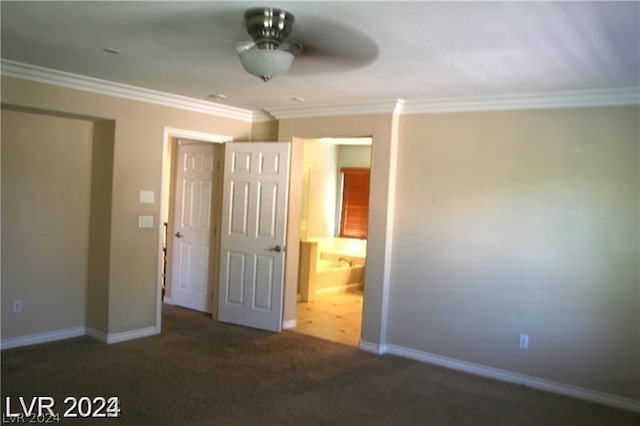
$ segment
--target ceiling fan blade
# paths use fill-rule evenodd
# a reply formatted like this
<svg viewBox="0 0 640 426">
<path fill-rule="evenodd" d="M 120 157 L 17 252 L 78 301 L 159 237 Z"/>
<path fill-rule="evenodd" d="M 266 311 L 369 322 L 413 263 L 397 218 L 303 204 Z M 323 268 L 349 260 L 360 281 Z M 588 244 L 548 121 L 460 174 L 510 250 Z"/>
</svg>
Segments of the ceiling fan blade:
<svg viewBox="0 0 640 426">
<path fill-rule="evenodd" d="M 290 37 L 302 44 L 303 50 L 295 59 L 290 73 L 296 75 L 305 75 L 327 73 L 344 72 L 365 66 L 373 62 L 378 57 L 379 51 L 376 42 L 367 34 L 336 21 L 315 16 L 307 16 L 301 15 L 295 24 Z"/>
</svg>

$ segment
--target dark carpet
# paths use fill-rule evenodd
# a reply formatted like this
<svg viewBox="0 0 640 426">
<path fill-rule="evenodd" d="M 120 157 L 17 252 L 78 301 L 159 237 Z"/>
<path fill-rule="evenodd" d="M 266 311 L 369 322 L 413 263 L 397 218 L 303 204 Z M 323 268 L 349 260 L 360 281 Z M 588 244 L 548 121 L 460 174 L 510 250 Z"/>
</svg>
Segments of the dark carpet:
<svg viewBox="0 0 640 426">
<path fill-rule="evenodd" d="M 170 306 L 163 306 L 163 331 L 161 335 L 107 346 L 88 338 L 82 338 L 2 351 L 1 358 L 2 397 L 3 413 L 6 413 L 5 397 L 11 397 L 13 413 L 18 396 L 53 396 L 58 410 L 66 408 L 63 402 L 65 396 L 119 396 L 120 418 L 78 419 L 61 418 L 61 424 L 213 425 L 601 425 L 640 425 L 640 414 L 620 410 L 445 369 L 393 356 L 379 356 L 363 352 L 351 347 L 302 335 L 292 331 L 276 334 L 218 323 L 201 314 Z"/>
</svg>

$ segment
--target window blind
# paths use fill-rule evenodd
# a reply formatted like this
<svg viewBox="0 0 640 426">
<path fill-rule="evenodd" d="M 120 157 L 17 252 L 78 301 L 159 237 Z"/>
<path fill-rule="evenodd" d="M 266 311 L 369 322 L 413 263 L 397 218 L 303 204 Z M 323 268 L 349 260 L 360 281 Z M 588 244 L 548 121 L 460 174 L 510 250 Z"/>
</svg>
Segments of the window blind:
<svg viewBox="0 0 640 426">
<path fill-rule="evenodd" d="M 367 239 L 368 227 L 369 199 L 370 173 L 370 169 L 360 168 L 342 168 L 343 183 L 342 204 L 339 234 L 340 237 Z"/>
</svg>

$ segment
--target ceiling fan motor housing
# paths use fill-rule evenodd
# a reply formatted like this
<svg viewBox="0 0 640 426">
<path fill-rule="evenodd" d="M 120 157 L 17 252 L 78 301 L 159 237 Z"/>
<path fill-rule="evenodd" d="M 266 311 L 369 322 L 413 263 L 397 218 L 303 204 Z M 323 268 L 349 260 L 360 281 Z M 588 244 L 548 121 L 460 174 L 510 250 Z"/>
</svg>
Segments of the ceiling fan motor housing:
<svg viewBox="0 0 640 426">
<path fill-rule="evenodd" d="M 272 8 L 253 8 L 246 11 L 244 17 L 247 31 L 253 40 L 260 49 L 277 49 L 282 40 L 288 36 L 291 31 L 294 20 L 294 16 L 285 10 Z"/>
</svg>

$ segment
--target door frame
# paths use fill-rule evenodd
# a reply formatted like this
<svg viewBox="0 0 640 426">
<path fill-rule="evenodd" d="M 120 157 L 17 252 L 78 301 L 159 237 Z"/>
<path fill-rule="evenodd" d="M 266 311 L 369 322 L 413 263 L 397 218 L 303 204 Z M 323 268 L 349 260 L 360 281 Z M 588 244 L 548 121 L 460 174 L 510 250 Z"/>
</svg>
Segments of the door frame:
<svg viewBox="0 0 640 426">
<path fill-rule="evenodd" d="M 222 144 L 233 141 L 233 137 L 229 136 L 186 129 L 182 129 L 170 127 L 164 127 L 163 135 L 162 152 L 161 186 L 159 196 L 160 202 L 158 213 L 158 246 L 161 250 L 158 250 L 157 280 L 156 285 L 156 330 L 159 334 L 161 330 L 162 318 L 162 271 L 163 264 L 162 247 L 164 236 L 164 230 L 162 224 L 165 217 L 169 218 L 169 209 L 171 209 L 169 196 L 173 182 L 172 169 L 172 158 L 173 154 L 171 145 L 173 140 L 180 138 L 212 143 Z M 212 241 L 213 245 L 218 242 Z"/>
<path fill-rule="evenodd" d="M 356 113 L 344 110 L 340 113 L 322 114 L 319 109 L 316 117 L 281 118 L 278 127 L 278 140 L 292 141 L 291 180 L 289 191 L 289 218 L 287 242 L 288 249 L 286 266 L 284 316 L 285 329 L 295 327 L 297 321 L 295 315 L 297 286 L 290 284 L 297 282 L 299 253 L 295 246 L 299 244 L 300 232 L 299 227 L 300 201 L 302 187 L 303 151 L 299 145 L 302 140 L 326 137 L 339 137 L 367 136 L 372 137 L 370 198 L 369 205 L 369 235 L 367 247 L 367 266 L 360 349 L 380 354 L 387 351 L 387 328 L 391 279 L 391 261 L 392 257 L 397 159 L 397 151 L 399 143 L 399 122 L 404 100 L 398 99 L 392 102 L 376 104 L 374 108 Z"/>
<path fill-rule="evenodd" d="M 307 142 L 316 143 L 323 143 L 322 139 L 331 138 L 330 136 L 321 136 L 323 137 L 296 138 L 297 141 L 302 142 L 303 150 L 302 162 L 301 181 L 302 186 L 300 200 L 300 219 L 299 223 L 300 231 L 300 240 L 307 237 L 302 235 L 302 224 L 305 219 L 303 213 L 303 205 L 304 201 L 303 196 L 305 192 L 304 183 L 305 173 L 310 170 L 312 165 L 304 160 L 304 149 L 307 145 Z M 337 198 L 342 198 L 341 190 L 343 189 L 340 183 L 340 192 L 336 191 L 336 211 L 334 217 L 335 233 L 339 231 L 341 212 L 341 199 L 339 203 Z M 352 140 L 361 139 L 370 139 L 372 143 L 366 144 L 362 144 L 370 147 L 371 151 L 373 150 L 373 137 L 369 136 L 347 136 L 343 137 L 337 137 L 336 139 Z M 293 328 L 297 327 L 297 308 L 295 318 L 285 322 L 289 328 Z M 367 292 L 363 288 L 363 311 L 360 320 L 364 318 L 364 305 Z M 367 265 L 368 263 L 365 261 L 364 273 L 366 277 Z M 296 294 L 296 303 L 300 301 L 299 294 Z M 371 170 L 371 159 L 370 157 L 368 168 Z M 300 258 L 298 255 L 298 268 L 300 268 Z M 336 143 L 337 146 L 349 144 L 342 144 Z M 369 204 L 368 208 L 370 211 L 371 207 Z M 352 145 L 361 145 L 356 143 Z M 338 169 L 337 173 L 340 173 Z"/>
</svg>

